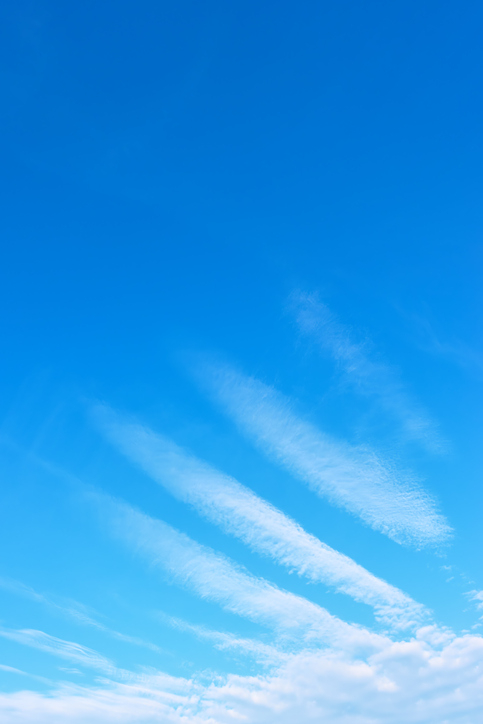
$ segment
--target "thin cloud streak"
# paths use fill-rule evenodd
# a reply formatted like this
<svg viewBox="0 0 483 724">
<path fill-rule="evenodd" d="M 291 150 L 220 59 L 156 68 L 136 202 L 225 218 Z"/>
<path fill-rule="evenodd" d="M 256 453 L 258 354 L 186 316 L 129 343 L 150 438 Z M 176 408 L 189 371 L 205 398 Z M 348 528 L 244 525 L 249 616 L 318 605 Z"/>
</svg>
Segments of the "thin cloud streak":
<svg viewBox="0 0 483 724">
<path fill-rule="evenodd" d="M 3 671 L 7 673 L 11 673 L 17 675 L 33 679 L 47 685 L 52 686 L 55 684 L 51 679 L 33 674 L 5 664 L 0 664 L 0 671 Z"/>
<path fill-rule="evenodd" d="M 469 600 L 475 603 L 477 610 L 483 610 L 483 590 L 479 591 L 475 590 L 473 590 L 465 594 L 468 596 Z"/>
<path fill-rule="evenodd" d="M 113 676 L 119 671 L 112 662 L 97 652 L 74 642 L 64 640 L 50 635 L 42 631 L 29 629 L 18 629 L 0 628 L 0 637 L 28 646 L 76 663 L 85 667 L 94 669 L 108 675 Z"/>
<path fill-rule="evenodd" d="M 435 503 L 414 481 L 398 472 L 369 449 L 361 446 L 356 447 L 336 440 L 296 415 L 291 401 L 271 387 L 254 378 L 246 376 L 227 365 L 206 362 L 197 369 L 201 383 L 244 432 L 271 458 L 281 464 L 309 486 L 315 493 L 357 516 L 367 524 L 401 544 L 410 544 L 418 547 L 443 544 L 450 536 L 451 530 L 445 518 L 437 511 Z"/>
<path fill-rule="evenodd" d="M 124 503 L 94 492 L 91 497 L 97 504 L 101 517 L 108 525 L 112 534 L 169 575 L 173 581 L 194 592 L 202 598 L 215 602 L 228 611 L 268 627 L 284 638 L 313 645 L 324 643 L 343 649 L 380 648 L 387 639 L 360 626 L 343 622 L 323 608 L 302 597 L 281 589 L 266 580 L 254 576 L 225 556 L 196 542 L 164 522 L 154 519 Z"/>
<path fill-rule="evenodd" d="M 257 660 L 258 663 L 271 666 L 275 664 L 279 664 L 283 661 L 287 660 L 289 654 L 274 646 L 252 639 L 242 637 L 226 632 L 213 630 L 206 627 L 189 623 L 179 618 L 159 613 L 158 616 L 159 620 L 180 631 L 192 634 L 198 638 L 212 643 L 214 647 L 222 651 L 238 651 Z"/>
<path fill-rule="evenodd" d="M 60 603 L 50 597 L 36 591 L 31 587 L 26 585 L 22 582 L 7 578 L 0 577 L 0 588 L 9 592 L 27 599 L 32 600 L 60 614 L 73 620 L 78 624 L 93 627 L 103 632 L 112 637 L 130 644 L 143 647 L 157 652 L 161 652 L 161 648 L 150 642 L 147 642 L 137 637 L 130 636 L 117 631 L 101 623 L 90 616 L 83 605 L 74 601 L 63 601 Z"/>
<path fill-rule="evenodd" d="M 222 473 L 184 451 L 169 439 L 135 422 L 129 421 L 105 406 L 98 405 L 95 410 L 97 421 L 103 431 L 117 448 L 178 499 L 191 505 L 203 516 L 246 543 L 249 547 L 315 583 L 324 583 L 374 608 L 376 618 L 396 628 L 416 626 L 429 614 L 424 608 L 398 589 L 375 576 L 347 556 L 335 550 L 304 530 L 299 524 L 231 477 Z"/>
<path fill-rule="evenodd" d="M 350 330 L 340 323 L 326 305 L 320 302 L 317 296 L 299 292 L 291 295 L 289 302 L 289 307 L 295 317 L 298 328 L 303 334 L 315 340 L 321 349 L 331 355 L 354 390 L 361 395 L 377 399 L 381 407 L 400 423 L 404 434 L 407 438 L 416 441 L 431 452 L 436 453 L 444 452 L 446 447 L 439 434 L 435 424 L 421 407 L 404 388 L 395 369 L 386 364 L 373 360 L 364 344 L 356 343 L 352 338 Z"/>
</svg>

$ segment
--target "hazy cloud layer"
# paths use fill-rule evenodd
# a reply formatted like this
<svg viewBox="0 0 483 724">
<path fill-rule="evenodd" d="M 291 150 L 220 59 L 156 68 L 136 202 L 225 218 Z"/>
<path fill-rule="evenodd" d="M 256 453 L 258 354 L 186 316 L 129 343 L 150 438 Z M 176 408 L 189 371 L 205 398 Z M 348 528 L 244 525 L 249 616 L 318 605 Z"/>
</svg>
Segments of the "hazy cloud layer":
<svg viewBox="0 0 483 724">
<path fill-rule="evenodd" d="M 93 650 L 76 643 L 58 638 L 38 630 L 26 629 L 19 630 L 15 629 L 0 628 L 0 636 L 15 642 L 32 647 L 83 666 L 94 669 L 111 676 L 116 672 L 116 669 L 110 660 Z"/>
</svg>

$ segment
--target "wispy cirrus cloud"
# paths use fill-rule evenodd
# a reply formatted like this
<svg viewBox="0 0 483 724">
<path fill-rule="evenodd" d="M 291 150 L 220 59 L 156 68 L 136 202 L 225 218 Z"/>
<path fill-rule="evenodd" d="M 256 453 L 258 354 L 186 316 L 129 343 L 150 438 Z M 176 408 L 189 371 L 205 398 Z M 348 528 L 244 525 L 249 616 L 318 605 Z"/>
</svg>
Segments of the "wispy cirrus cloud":
<svg viewBox="0 0 483 724">
<path fill-rule="evenodd" d="M 458 338 L 442 338 L 438 335 L 431 322 L 428 315 L 414 314 L 403 314 L 407 322 L 418 346 L 424 351 L 433 355 L 445 358 L 476 377 L 480 382 L 483 377 L 483 351 L 476 346 L 472 346 Z"/>
<path fill-rule="evenodd" d="M 121 452 L 142 468 L 147 474 L 181 500 L 191 505 L 202 515 L 245 543 L 253 550 L 267 556 L 313 582 L 324 583 L 374 608 L 376 618 L 396 627 L 416 626 L 428 615 L 424 608 L 398 589 L 372 574 L 350 558 L 335 550 L 304 530 L 299 524 L 231 477 L 215 469 L 182 449 L 169 439 L 136 422 L 125 418 L 104 405 L 98 405 L 95 409 L 96 420 L 102 430 Z"/>
<path fill-rule="evenodd" d="M 299 330 L 305 335 L 313 339 L 323 351 L 327 353 L 335 360 L 347 383 L 351 385 L 353 390 L 362 395 L 377 400 L 381 408 L 399 422 L 404 435 L 408 439 L 416 441 L 431 452 L 443 452 L 447 445 L 441 437 L 436 424 L 422 407 L 405 388 L 396 369 L 373 358 L 366 342 L 356 342 L 353 338 L 353 333 L 339 321 L 326 305 L 319 301 L 317 295 L 298 292 L 292 294 L 289 301 L 289 308 L 294 316 Z"/>
<path fill-rule="evenodd" d="M 71 619 L 80 625 L 90 626 L 99 630 L 112 637 L 130 644 L 147 648 L 151 650 L 159 652 L 160 648 L 154 644 L 143 640 L 137 637 L 127 635 L 117 631 L 105 625 L 94 618 L 89 610 L 77 601 L 67 600 L 62 600 L 41 593 L 19 581 L 4 577 L 0 577 L 0 588 L 11 593 L 36 602 L 63 616 Z"/>
<path fill-rule="evenodd" d="M 474 602 L 478 610 L 483 610 L 483 590 L 479 591 L 477 590 L 473 590 L 469 592 L 468 591 L 467 595 L 470 601 Z"/>
<path fill-rule="evenodd" d="M 321 431 L 314 425 L 301 419 L 295 412 L 293 403 L 273 388 L 222 363 L 206 361 L 198 366 L 197 374 L 203 386 L 248 436 L 270 457 L 288 469 L 320 496 L 355 515 L 372 527 L 399 543 L 421 546 L 442 544 L 450 537 L 451 530 L 444 516 L 438 511 L 434 500 L 408 475 L 400 472 L 370 449 L 341 442 Z"/>
<path fill-rule="evenodd" d="M 118 670 L 111 661 L 97 652 L 80 644 L 71 641 L 67 641 L 50 635 L 40 630 L 26 629 L 22 629 L 0 628 L 0 637 L 28 646 L 81 665 L 88 668 L 96 670 L 110 676 L 114 675 Z"/>
<path fill-rule="evenodd" d="M 375 649 L 380 647 L 385 638 L 360 626 L 347 623 L 332 615 L 324 608 L 302 597 L 281 589 L 264 579 L 256 577 L 224 555 L 196 542 L 163 521 L 154 519 L 123 502 L 112 499 L 105 495 L 91 493 L 92 500 L 97 502 L 100 515 L 114 536 L 142 555 L 154 566 L 159 568 L 169 575 L 173 581 L 192 591 L 199 596 L 218 604 L 224 609 L 267 627 L 283 637 L 307 644 L 327 644 L 346 649 L 370 648 Z"/>
<path fill-rule="evenodd" d="M 139 696 L 145 692 L 159 688 L 159 699 L 170 699 L 172 703 L 177 698 L 174 692 L 186 689 L 186 682 L 179 677 L 175 677 L 150 667 L 139 667 L 137 671 L 117 667 L 112 660 L 95 650 L 73 641 L 61 639 L 41 630 L 29 629 L 16 629 L 0 627 L 0 637 L 13 641 L 21 645 L 36 649 L 47 654 L 70 662 L 83 668 L 93 670 L 103 675 L 97 680 L 126 687 L 135 687 Z M 7 665 L 0 665 L 0 669 L 6 671 L 31 677 L 51 686 L 57 685 L 52 680 L 36 676 Z M 77 674 L 82 673 L 76 668 L 58 667 L 61 671 L 71 674 Z M 65 682 L 61 682 L 61 688 L 76 688 Z"/>
<path fill-rule="evenodd" d="M 272 666 L 288 659 L 289 654 L 279 648 L 254 639 L 238 636 L 228 632 L 218 631 L 202 626 L 190 623 L 179 618 L 158 613 L 158 617 L 160 621 L 169 625 L 178 630 L 192 634 L 198 638 L 212 643 L 214 647 L 222 651 L 232 651 L 239 652 L 253 658 L 259 663 Z"/>
<path fill-rule="evenodd" d="M 19 581 L 10 578 L 0 577 L 0 588 L 15 595 L 34 601 L 58 612 L 82 624 L 97 627 L 102 626 L 88 613 L 86 608 L 77 602 L 69 600 L 60 602 L 35 590 L 31 587 Z"/>
<path fill-rule="evenodd" d="M 54 682 L 50 679 L 30 673 L 8 665 L 0 664 L 0 671 L 13 674 L 24 677 L 30 678 L 40 682 L 40 683 L 50 685 L 48 686 L 53 686 Z"/>
</svg>

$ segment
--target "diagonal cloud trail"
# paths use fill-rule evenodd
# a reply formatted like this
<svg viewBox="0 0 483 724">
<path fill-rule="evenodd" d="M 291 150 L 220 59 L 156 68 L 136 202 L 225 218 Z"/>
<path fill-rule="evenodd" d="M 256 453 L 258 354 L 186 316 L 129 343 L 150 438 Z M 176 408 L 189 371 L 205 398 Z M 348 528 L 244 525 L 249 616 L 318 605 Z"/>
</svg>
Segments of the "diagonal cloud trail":
<svg viewBox="0 0 483 724">
<path fill-rule="evenodd" d="M 119 671 L 110 660 L 93 650 L 77 643 L 57 638 L 39 630 L 25 629 L 21 630 L 17 629 L 0 628 L 0 637 L 37 649 L 81 665 L 85 667 L 94 669 L 108 675 L 114 675 Z"/>
<path fill-rule="evenodd" d="M 320 606 L 302 597 L 281 589 L 264 579 L 254 576 L 222 554 L 196 542 L 164 522 L 154 519 L 123 502 L 117 501 L 102 494 L 91 494 L 92 499 L 97 503 L 101 517 L 108 525 L 112 534 L 147 559 L 154 566 L 169 574 L 173 581 L 195 593 L 202 598 L 215 602 L 224 609 L 274 630 L 277 634 L 298 644 L 327 644 L 346 651 L 365 650 L 376 650 L 387 645 L 387 638 L 354 624 L 349 624 L 334 616 Z"/>
<path fill-rule="evenodd" d="M 299 524 L 231 477 L 220 472 L 186 452 L 167 438 L 138 423 L 129 421 L 102 404 L 94 408 L 97 424 L 117 448 L 178 499 L 191 505 L 203 516 L 219 526 L 226 532 L 239 538 L 253 550 L 268 557 L 316 583 L 324 583 L 374 608 L 376 618 L 396 628 L 407 628 L 419 625 L 428 614 L 422 606 L 398 589 L 372 574 L 347 556 L 335 550 L 304 530 Z"/>
<path fill-rule="evenodd" d="M 192 634 L 199 639 L 208 641 L 212 643 L 214 647 L 222 651 L 236 651 L 257 660 L 261 664 L 270 665 L 279 664 L 287 660 L 290 655 L 281 649 L 254 639 L 249 639 L 225 632 L 213 630 L 206 627 L 190 623 L 182 619 L 160 613 L 158 613 L 158 618 L 163 622 L 178 630 Z"/>
<path fill-rule="evenodd" d="M 271 387 L 252 377 L 248 377 L 227 365 L 206 363 L 198 371 L 202 384 L 249 438 L 270 457 L 288 469 L 319 495 L 327 499 L 333 504 L 354 514 L 374 529 L 383 533 L 400 544 L 411 544 L 419 547 L 444 543 L 450 536 L 451 530 L 444 516 L 439 513 L 433 499 L 412 480 L 398 472 L 369 449 L 350 445 L 336 440 L 296 415 L 290 400 Z"/>
<path fill-rule="evenodd" d="M 152 643 L 133 636 L 127 635 L 117 631 L 101 623 L 88 614 L 86 607 L 75 601 L 70 600 L 61 602 L 37 591 L 19 581 L 0 576 L 0 588 L 16 595 L 32 600 L 74 620 L 77 624 L 93 627 L 117 639 L 133 645 L 144 647 L 157 652 L 161 651 L 160 647 Z"/>
<path fill-rule="evenodd" d="M 363 344 L 358 344 L 352 339 L 350 331 L 336 319 L 335 315 L 314 295 L 299 292 L 291 295 L 289 302 L 289 307 L 295 317 L 296 324 L 301 333 L 315 340 L 320 348 L 331 355 L 354 390 L 361 395 L 378 400 L 380 407 L 398 421 L 406 437 L 419 443 L 429 451 L 435 453 L 445 452 L 445 444 L 440 437 L 435 424 L 421 407 L 404 388 L 396 371 L 388 365 L 371 359 Z"/>
</svg>

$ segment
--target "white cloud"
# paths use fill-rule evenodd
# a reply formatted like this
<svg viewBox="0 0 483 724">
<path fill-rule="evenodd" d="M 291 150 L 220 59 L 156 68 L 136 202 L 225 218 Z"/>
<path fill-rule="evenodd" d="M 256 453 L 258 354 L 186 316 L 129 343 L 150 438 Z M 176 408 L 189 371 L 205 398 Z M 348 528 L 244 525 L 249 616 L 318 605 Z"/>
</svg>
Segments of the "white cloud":
<svg viewBox="0 0 483 724">
<path fill-rule="evenodd" d="M 475 602 L 478 610 L 483 610 L 483 591 L 471 590 L 467 595 L 471 601 Z"/>
<path fill-rule="evenodd" d="M 0 628 L 0 637 L 14 641 L 20 644 L 32 647 L 53 655 L 76 663 L 89 668 L 94 669 L 111 676 L 118 671 L 112 662 L 97 652 L 74 642 L 63 640 L 50 635 L 42 631 L 29 629 L 18 629 Z"/>
<path fill-rule="evenodd" d="M 328 643 L 345 649 L 378 648 L 383 645 L 384 638 L 361 627 L 343 622 L 318 605 L 304 598 L 279 588 L 265 580 L 254 576 L 225 556 L 196 542 L 162 521 L 155 520 L 124 503 L 105 496 L 93 494 L 93 499 L 97 500 L 100 514 L 116 537 L 147 558 L 151 564 L 167 572 L 175 582 L 189 588 L 202 598 L 216 602 L 226 610 L 266 626 L 283 636 L 292 638 L 296 642 Z"/>
<path fill-rule="evenodd" d="M 107 722 L 122 724 L 232 724 L 239 721 L 248 724 L 338 724 L 476 724 L 483 719 L 483 638 L 476 636 L 456 637 L 448 634 L 444 640 L 434 641 L 432 629 L 423 629 L 418 637 L 405 642 L 387 642 L 384 649 L 364 659 L 353 659 L 332 650 L 302 652 L 290 657 L 272 673 L 256 676 L 229 675 L 208 681 L 180 679 L 160 674 L 146 674 L 127 683 L 108 682 L 96 687 L 60 687 L 44 695 L 27 691 L 0 695 L 0 719 L 8 724 L 103 724 Z"/>
<path fill-rule="evenodd" d="M 353 341 L 351 331 L 340 323 L 326 305 L 320 302 L 316 296 L 304 293 L 295 293 L 291 296 L 289 306 L 293 313 L 300 331 L 315 340 L 322 350 L 330 354 L 338 364 L 347 381 L 357 393 L 377 399 L 381 407 L 399 421 L 405 435 L 409 439 L 417 441 L 432 452 L 442 452 L 445 446 L 439 435 L 435 424 L 421 407 L 404 388 L 397 371 L 388 365 L 372 359 L 366 344 Z"/>
<path fill-rule="evenodd" d="M 57 599 L 39 592 L 19 581 L 4 577 L 0 577 L 0 588 L 16 595 L 35 601 L 60 614 L 73 620 L 80 625 L 90 626 L 102 631 L 112 637 L 130 644 L 147 648 L 159 652 L 160 648 L 156 645 L 138 638 L 121 633 L 101 623 L 92 617 L 85 606 L 76 601 Z"/>
<path fill-rule="evenodd" d="M 222 473 L 187 453 L 168 439 L 135 422 L 126 420 L 105 406 L 96 406 L 96 418 L 104 432 L 115 445 L 149 475 L 179 499 L 194 506 L 201 514 L 247 544 L 251 549 L 263 554 L 312 581 L 328 584 L 337 590 L 373 607 L 377 618 L 396 627 L 415 626 L 425 615 L 424 608 L 395 587 L 378 578 L 348 557 L 330 547 L 305 531 L 300 525 L 231 477 Z"/>
<path fill-rule="evenodd" d="M 410 477 L 399 472 L 369 449 L 361 446 L 356 447 L 336 440 L 297 416 L 290 401 L 271 387 L 254 378 L 248 377 L 226 365 L 205 362 L 198 371 L 204 385 L 244 432 L 268 455 L 286 467 L 320 496 L 356 515 L 373 528 L 385 534 L 397 542 L 414 544 L 419 546 L 440 544 L 448 539 L 451 531 L 445 519 L 437 510 L 434 501 Z"/>
<path fill-rule="evenodd" d="M 214 724 L 213 719 L 200 718 L 192 714 L 193 707 L 187 697 L 173 696 L 166 692 L 152 688 L 146 690 L 137 686 L 122 686 L 113 683 L 109 686 L 87 688 L 68 686 L 63 686 L 46 694 L 30 691 L 21 691 L 10 694 L 0 694 L 0 716 L 3 724 L 64 724 L 68 723 L 83 724 Z"/>
<path fill-rule="evenodd" d="M 24 677 L 27 677 L 38 681 L 42 683 L 51 686 L 55 685 L 53 681 L 47 678 L 29 673 L 19 669 L 18 668 L 3 664 L 0 664 L 0 671 L 3 671 L 7 673 L 10 673 Z"/>
<path fill-rule="evenodd" d="M 419 345 L 425 352 L 444 357 L 450 360 L 464 370 L 474 374 L 480 381 L 483 374 L 483 355 L 482 351 L 469 345 L 460 339 L 453 337 L 451 340 L 439 338 L 428 317 L 416 314 L 406 315 L 412 331 L 417 333 Z"/>
</svg>

